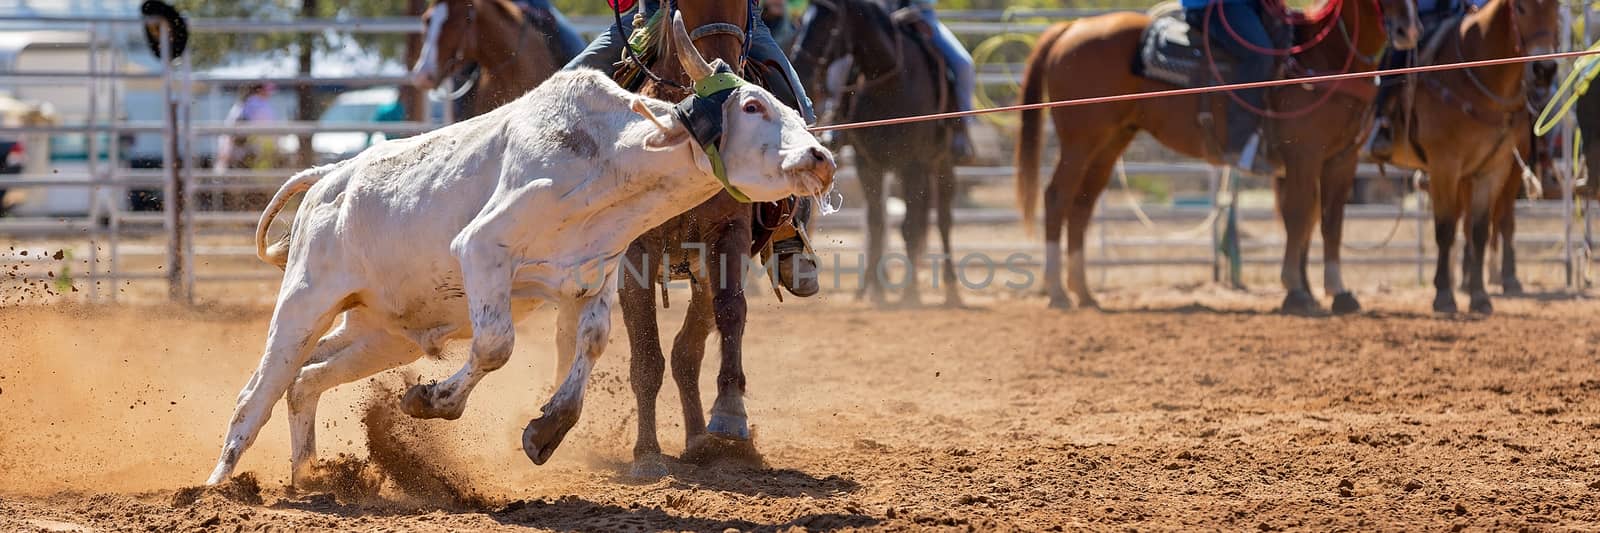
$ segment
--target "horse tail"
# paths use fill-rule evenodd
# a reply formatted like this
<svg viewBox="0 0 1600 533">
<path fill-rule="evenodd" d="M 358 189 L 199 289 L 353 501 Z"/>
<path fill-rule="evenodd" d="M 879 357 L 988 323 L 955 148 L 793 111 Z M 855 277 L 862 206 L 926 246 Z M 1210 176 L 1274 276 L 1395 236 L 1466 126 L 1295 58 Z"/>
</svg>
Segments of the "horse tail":
<svg viewBox="0 0 1600 533">
<path fill-rule="evenodd" d="M 269 245 L 267 241 L 267 232 L 272 222 L 291 197 L 307 190 L 318 182 L 338 165 L 332 164 L 307 169 L 293 176 L 278 190 L 265 209 L 257 225 L 255 237 L 258 258 L 281 269 L 286 267 L 289 250 L 289 237 L 287 236 Z"/>
<path fill-rule="evenodd" d="M 1033 222 L 1038 202 L 1040 150 L 1042 130 L 1041 111 L 1037 109 L 1029 109 L 1021 112 L 1021 125 L 1016 149 L 1015 170 L 1017 174 L 1016 193 L 1021 212 L 1021 221 L 1029 236 L 1034 230 Z M 1049 68 L 1047 64 L 1052 45 L 1070 26 L 1071 22 L 1062 22 L 1049 27 L 1037 40 L 1027 62 L 1021 86 L 1022 104 L 1042 103 L 1045 90 L 1045 75 Z"/>
</svg>

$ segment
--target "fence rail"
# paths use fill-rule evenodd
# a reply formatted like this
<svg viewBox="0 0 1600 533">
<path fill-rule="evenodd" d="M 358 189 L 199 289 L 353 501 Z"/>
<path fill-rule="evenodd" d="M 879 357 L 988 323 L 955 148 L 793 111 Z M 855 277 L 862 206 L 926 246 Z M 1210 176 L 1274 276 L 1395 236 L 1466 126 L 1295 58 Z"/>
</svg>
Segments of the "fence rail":
<svg viewBox="0 0 1600 533">
<path fill-rule="evenodd" d="M 90 118 L 85 124 L 35 127 L 0 127 L 0 136 L 84 134 L 90 147 L 86 168 L 47 175 L 0 176 L 0 188 L 87 188 L 92 206 L 86 217 L 0 218 L 0 234 L 57 241 L 78 240 L 74 255 L 89 258 L 90 270 L 82 275 L 94 281 L 167 281 L 179 298 L 190 298 L 196 283 L 274 279 L 279 272 L 264 265 L 247 272 L 197 272 L 195 267 L 214 259 L 253 257 L 254 246 L 196 244 L 196 236 L 238 236 L 243 242 L 260 213 L 199 211 L 173 208 L 174 203 L 193 206 L 196 193 L 270 191 L 295 172 L 291 169 L 250 171 L 195 172 L 196 139 L 212 135 L 303 135 L 328 132 L 375 132 L 413 134 L 432 130 L 437 124 L 414 122 L 323 124 L 315 122 L 228 125 L 192 119 L 192 103 L 179 96 L 192 93 L 195 86 L 233 86 L 258 82 L 355 88 L 407 84 L 405 75 L 252 77 L 193 73 L 184 61 L 165 61 L 171 67 L 156 73 L 123 73 L 118 61 L 147 50 L 118 48 L 143 29 L 141 18 L 0 16 L 0 24 L 57 29 L 87 29 L 91 36 L 89 68 L 85 71 L 51 70 L 0 73 L 0 83 L 18 85 L 89 85 L 92 95 Z M 1097 266 L 1218 266 L 1215 241 L 1223 217 L 1210 217 L 1218 207 L 1216 171 L 1201 163 L 1127 162 L 1127 173 L 1208 179 L 1208 204 L 1143 206 L 1138 214 L 1118 191 L 1107 194 L 1094 219 L 1100 230 L 1087 262 Z M 1352 205 L 1345 218 L 1355 221 L 1390 221 L 1416 228 L 1416 240 L 1386 242 L 1367 239 L 1346 244 L 1363 249 L 1344 258 L 1347 263 L 1378 265 L 1416 265 L 1421 273 L 1432 245 L 1419 199 L 1405 211 L 1393 205 Z M 414 17 L 288 20 L 191 19 L 188 26 L 193 33 L 318 33 L 415 34 L 423 28 Z M 1573 265 L 1576 259 L 1587 261 L 1588 242 L 1575 225 L 1589 220 L 1576 218 L 1569 184 L 1566 202 L 1519 202 L 1516 215 L 1524 221 L 1564 221 L 1564 234 L 1521 234 L 1517 243 L 1542 248 L 1565 246 L 1564 255 L 1526 254 L 1525 261 Z M 1104 9 L 950 11 L 940 14 L 953 31 L 966 37 L 1042 31 L 1046 22 L 1102 14 Z M 159 80 L 174 110 L 159 121 L 121 121 L 123 83 Z M 114 141 L 118 135 L 159 133 L 174 142 L 163 157 L 163 169 L 127 169 Z M 1104 228 L 1142 220 L 1197 228 L 1195 236 L 1109 235 Z M 958 208 L 954 220 L 961 226 L 1017 224 L 1019 216 L 1010 208 Z M 1275 264 L 1282 238 L 1270 237 L 1242 241 L 1245 265 Z M 963 167 L 957 172 L 966 184 L 991 184 L 1013 180 L 1014 169 L 1005 166 Z M 162 197 L 162 212 L 134 212 L 118 203 L 129 189 L 157 189 Z M 998 85 L 1016 83 L 1022 65 L 1003 63 L 980 66 L 980 82 Z M 862 225 L 864 211 L 851 207 L 817 221 L 824 231 L 846 231 Z M 1002 242 L 958 243 L 957 252 L 1036 252 L 1037 244 Z M 1157 247 L 1201 249 L 1197 254 L 1159 258 L 1119 257 L 1120 251 Z M 169 271 L 155 273 L 125 269 L 127 258 L 167 257 Z M 1241 222 L 1259 223 L 1276 218 L 1272 208 L 1240 208 L 1236 212 Z M 581 32 L 594 34 L 611 24 L 609 17 L 572 17 Z M 824 246 L 824 252 L 847 254 L 859 251 L 852 245 Z M 167 243 L 125 242 L 126 238 L 163 236 Z M 1357 176 L 1368 179 L 1379 174 L 1374 166 L 1364 165 Z M 116 298 L 117 291 L 90 291 L 90 298 Z M 854 178 L 853 167 L 845 166 L 838 177 L 844 183 Z M 897 224 L 902 215 L 891 214 L 889 224 Z M 1363 250 L 1387 243 L 1381 250 Z"/>
</svg>

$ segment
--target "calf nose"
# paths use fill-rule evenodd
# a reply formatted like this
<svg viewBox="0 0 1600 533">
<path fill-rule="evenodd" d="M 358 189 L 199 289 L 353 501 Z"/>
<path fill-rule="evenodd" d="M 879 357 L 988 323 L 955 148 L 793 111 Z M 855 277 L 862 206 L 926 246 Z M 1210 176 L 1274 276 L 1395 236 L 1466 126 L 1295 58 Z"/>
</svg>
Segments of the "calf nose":
<svg viewBox="0 0 1600 533">
<path fill-rule="evenodd" d="M 831 186 L 834 175 L 836 171 L 836 164 L 831 153 L 820 147 L 810 147 L 808 153 L 813 173 L 822 181 L 822 185 L 824 189 Z"/>
</svg>

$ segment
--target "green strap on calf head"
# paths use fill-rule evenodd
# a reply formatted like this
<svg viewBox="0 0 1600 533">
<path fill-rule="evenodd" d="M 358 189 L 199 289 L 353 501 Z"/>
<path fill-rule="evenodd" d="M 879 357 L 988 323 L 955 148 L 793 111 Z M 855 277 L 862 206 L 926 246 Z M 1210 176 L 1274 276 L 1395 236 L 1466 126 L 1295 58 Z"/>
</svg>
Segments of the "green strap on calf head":
<svg viewBox="0 0 1600 533">
<path fill-rule="evenodd" d="M 751 203 L 750 198 L 732 184 L 727 174 L 725 163 L 719 152 L 720 143 L 723 138 L 723 105 L 733 90 L 748 83 L 736 75 L 724 64 L 718 61 L 716 72 L 694 83 L 694 94 L 677 105 L 673 113 L 689 131 L 692 137 L 700 144 L 712 166 L 713 173 L 731 197 L 743 203 Z"/>
</svg>

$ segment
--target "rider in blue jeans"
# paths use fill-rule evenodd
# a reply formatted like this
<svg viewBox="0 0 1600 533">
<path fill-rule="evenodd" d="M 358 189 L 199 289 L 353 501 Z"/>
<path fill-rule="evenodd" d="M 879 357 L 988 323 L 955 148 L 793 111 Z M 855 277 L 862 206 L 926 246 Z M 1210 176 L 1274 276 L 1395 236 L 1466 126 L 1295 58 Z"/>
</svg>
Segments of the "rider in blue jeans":
<svg viewBox="0 0 1600 533">
<path fill-rule="evenodd" d="M 1271 48 L 1273 44 L 1262 20 L 1263 14 L 1261 0 L 1180 0 L 1187 20 L 1196 31 L 1206 27 L 1206 13 L 1210 10 L 1209 39 L 1234 58 L 1234 79 L 1227 82 L 1240 83 L 1267 81 L 1272 75 L 1274 59 L 1240 43 L 1241 39 L 1258 48 Z M 1260 154 L 1262 142 L 1259 117 L 1254 112 L 1239 105 L 1230 98 L 1227 114 L 1227 137 L 1224 149 L 1225 162 L 1243 171 L 1258 174 L 1270 174 L 1272 170 L 1270 162 Z M 1266 109 L 1264 88 L 1233 90 L 1235 95 L 1247 105 L 1256 109 Z M 1224 23 L 1234 31 L 1229 32 Z"/>
<path fill-rule="evenodd" d="M 932 41 L 936 49 L 943 55 L 947 67 L 954 79 L 954 95 L 958 111 L 969 111 L 973 109 L 975 82 L 974 62 L 971 56 L 951 30 L 939 21 L 935 7 L 936 0 L 914 0 L 926 23 L 935 30 Z M 962 127 L 958 128 L 951 147 L 958 161 L 970 161 L 975 154 L 969 131 L 976 122 L 976 117 L 969 116 L 962 119 Z"/>
<path fill-rule="evenodd" d="M 1378 113 L 1369 151 L 1376 158 L 1386 160 L 1393 155 L 1393 136 L 1386 108 L 1394 92 L 1404 81 L 1405 76 L 1383 76 L 1374 103 L 1374 109 Z M 1423 27 L 1423 35 L 1431 35 L 1431 31 L 1455 14 L 1465 12 L 1468 3 L 1477 7 L 1483 3 L 1478 0 L 1418 0 L 1417 5 L 1418 18 Z M 1390 50 L 1384 60 L 1383 69 L 1390 69 L 1410 66 L 1415 50 Z M 1419 48 L 1424 43 L 1418 43 Z"/>
<path fill-rule="evenodd" d="M 780 66 L 787 79 L 787 86 L 793 88 L 793 102 L 785 102 L 797 109 L 808 123 L 813 123 L 815 119 L 811 102 L 805 93 L 803 87 L 783 51 L 776 43 L 766 25 L 757 23 L 751 28 L 752 38 L 749 54 L 751 59 L 764 63 L 773 62 Z M 625 44 L 632 31 L 631 25 L 619 27 L 614 23 L 607 31 L 598 35 L 585 49 L 566 65 L 565 69 L 584 67 L 597 69 L 609 75 L 614 74 Z M 660 0 L 640 0 L 637 7 L 622 16 L 624 24 L 630 24 L 636 10 L 643 9 L 646 17 L 653 15 L 661 5 Z M 773 93 L 786 101 L 786 92 L 770 83 L 774 87 Z"/>
<path fill-rule="evenodd" d="M 535 9 L 543 10 L 549 13 L 556 22 L 557 37 L 559 43 L 567 54 L 577 54 L 585 48 L 587 43 L 560 11 L 551 4 L 550 0 L 517 0 L 517 2 L 527 5 Z"/>
</svg>

